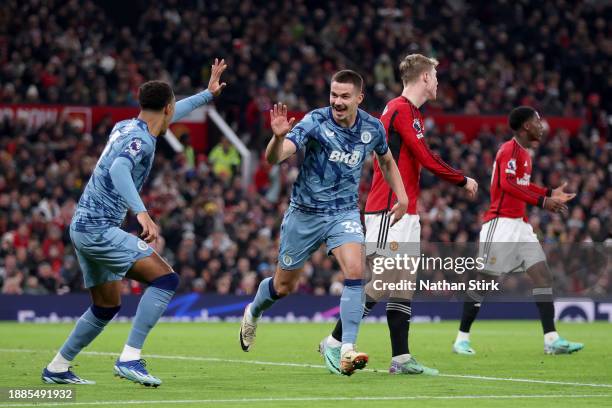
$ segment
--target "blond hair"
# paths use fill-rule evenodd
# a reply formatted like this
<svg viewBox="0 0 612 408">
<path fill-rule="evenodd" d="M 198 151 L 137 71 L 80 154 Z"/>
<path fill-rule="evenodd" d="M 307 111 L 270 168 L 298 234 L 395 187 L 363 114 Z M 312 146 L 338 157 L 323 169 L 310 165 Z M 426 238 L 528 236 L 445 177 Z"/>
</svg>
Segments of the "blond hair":
<svg viewBox="0 0 612 408">
<path fill-rule="evenodd" d="M 400 74 L 403 84 L 406 85 L 415 81 L 422 73 L 430 70 L 436 67 L 439 63 L 436 59 L 427 57 L 420 54 L 409 54 L 401 62 L 399 66 Z"/>
</svg>

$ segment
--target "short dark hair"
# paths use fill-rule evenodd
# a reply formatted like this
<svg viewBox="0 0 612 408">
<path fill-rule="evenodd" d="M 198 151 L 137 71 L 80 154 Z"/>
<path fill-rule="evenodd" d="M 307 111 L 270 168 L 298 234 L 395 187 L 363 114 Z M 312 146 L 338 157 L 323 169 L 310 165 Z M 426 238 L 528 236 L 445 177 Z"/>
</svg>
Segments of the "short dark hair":
<svg viewBox="0 0 612 408">
<path fill-rule="evenodd" d="M 335 73 L 332 77 L 330 82 L 346 83 L 350 83 L 354 85 L 359 91 L 363 91 L 363 79 L 361 75 L 356 72 L 352 70 L 342 70 Z"/>
<path fill-rule="evenodd" d="M 158 80 L 154 80 L 146 82 L 140 86 L 138 98 L 140 106 L 142 110 L 160 111 L 171 102 L 174 96 L 173 90 L 168 83 Z"/>
<path fill-rule="evenodd" d="M 527 106 L 520 106 L 513 109 L 510 113 L 508 118 L 508 122 L 511 129 L 516 132 L 520 130 L 523 124 L 535 116 L 536 112 L 534 108 Z"/>
</svg>

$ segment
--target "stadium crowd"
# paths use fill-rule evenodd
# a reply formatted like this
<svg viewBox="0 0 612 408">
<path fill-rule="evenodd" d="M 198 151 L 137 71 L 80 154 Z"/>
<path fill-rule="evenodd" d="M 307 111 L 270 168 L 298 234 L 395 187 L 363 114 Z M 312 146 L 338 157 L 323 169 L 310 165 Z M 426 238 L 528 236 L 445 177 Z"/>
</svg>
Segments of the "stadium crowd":
<svg viewBox="0 0 612 408">
<path fill-rule="evenodd" d="M 528 2 L 423 0 L 409 5 L 389 0 L 340 7 L 339 2 L 260 2 L 256 1 L 190 2 L 190 7 L 181 7 L 178 1 L 133 2 L 123 5 L 124 14 L 106 12 L 111 2 L 80 1 L 7 0 L 0 8 L 0 103 L 58 103 L 108 105 L 135 105 L 137 88 L 145 79 L 164 79 L 172 83 L 177 94 L 188 94 L 206 85 L 213 56 L 224 56 L 230 67 L 224 79 L 229 84 L 216 106 L 259 152 L 268 137 L 263 120 L 273 100 L 285 101 L 292 109 L 304 111 L 327 104 L 327 81 L 333 71 L 345 67 L 355 68 L 366 77 L 365 109 L 380 111 L 388 99 L 400 93 L 401 87 L 395 66 L 400 56 L 415 50 L 440 59 L 438 100 L 424 109 L 471 114 L 505 113 L 515 104 L 530 104 L 546 114 L 585 117 L 587 125 L 576 138 L 558 130 L 536 150 L 534 182 L 555 186 L 567 179 L 570 190 L 578 193 L 566 218 L 530 208 L 530 221 L 544 243 L 602 242 L 611 239 L 612 197 L 610 159 L 610 129 L 606 112 L 612 112 L 610 45 L 610 9 L 591 1 L 573 2 L 546 0 L 534 7 Z M 279 226 L 297 170 L 299 157 L 272 168 L 262 161 L 250 190 L 243 192 L 235 154 L 224 154 L 223 141 L 209 157 L 158 153 L 150 179 L 143 191 L 145 203 L 161 227 L 163 238 L 155 245 L 182 277 L 180 291 L 253 294 L 261 278 L 271 275 L 276 265 Z M 82 290 L 82 281 L 67 230 L 75 205 L 113 125 L 105 119 L 88 135 L 61 121 L 30 130 L 22 122 L 0 122 L 0 286 L 5 294 L 67 293 Z M 469 201 L 463 192 L 423 172 L 420 208 L 423 242 L 475 242 L 480 228 L 480 216 L 489 203 L 488 188 L 496 148 L 507 135 L 502 129 L 482 129 L 475 141 L 465 145 L 451 126 L 441 129 L 427 123 L 429 143 L 440 155 L 480 183 L 477 201 Z M 333 260 L 320 249 L 307 264 L 299 291 L 313 294 L 341 293 L 342 279 Z M 576 267 L 556 282 L 566 293 L 612 293 L 610 271 L 597 275 Z M 371 175 L 371 164 L 365 167 L 360 198 L 365 199 Z M 137 222 L 129 216 L 125 228 L 137 233 Z M 141 286 L 125 284 L 125 293 L 137 293 Z"/>
</svg>

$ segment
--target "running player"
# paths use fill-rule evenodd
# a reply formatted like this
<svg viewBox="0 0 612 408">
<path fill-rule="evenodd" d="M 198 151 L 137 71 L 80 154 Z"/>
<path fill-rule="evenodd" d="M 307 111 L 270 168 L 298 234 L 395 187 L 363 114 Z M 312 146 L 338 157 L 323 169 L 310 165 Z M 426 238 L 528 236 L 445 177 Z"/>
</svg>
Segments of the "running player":
<svg viewBox="0 0 612 408">
<path fill-rule="evenodd" d="M 358 205 L 358 190 L 362 166 L 366 157 L 375 151 L 383 175 L 399 199 L 389 213 L 399 221 L 405 213 L 408 201 L 398 168 L 388 148 L 382 123 L 357 107 L 363 101 L 363 79 L 354 71 L 344 70 L 336 73 L 331 79 L 330 106 L 312 111 L 291 130 L 294 119 L 287 120 L 287 106 L 277 104 L 271 112 L 271 126 L 274 135 L 266 150 L 266 159 L 273 164 L 284 160 L 299 150 L 305 150 L 305 157 L 292 192 L 291 202 L 282 222 L 278 266 L 274 277 L 263 280 L 252 303 L 246 307 L 240 330 L 240 343 L 243 351 L 249 351 L 254 343 L 258 318 L 278 299 L 291 293 L 295 288 L 306 260 L 325 241 L 329 253 L 335 256 L 345 277 L 344 287 L 340 301 L 340 315 L 345 329 L 341 339 L 339 371 L 347 376 L 367 365 L 368 354 L 357 352 L 354 347 L 363 311 L 363 235 Z"/>
<path fill-rule="evenodd" d="M 470 196 L 475 196 L 478 186 L 476 182 L 451 167 L 429 149 L 425 137 L 424 121 L 419 108 L 429 100 L 435 100 L 437 88 L 436 60 L 419 54 L 413 54 L 405 57 L 400 64 L 399 68 L 404 87 L 402 94 L 388 103 L 380 119 L 384 124 L 390 149 L 397 162 L 409 200 L 407 214 L 392 227 L 389 223 L 389 211 L 396 198 L 384 180 L 379 166 L 375 162 L 373 180 L 365 210 L 367 264 L 371 264 L 375 256 L 388 256 L 404 250 L 420 257 L 420 226 L 417 204 L 420 190 L 419 183 L 421 167 L 424 167 L 443 180 L 466 189 Z M 383 294 L 374 290 L 371 281 L 366 287 L 367 300 L 364 310 L 364 318 L 381 298 L 387 297 L 386 313 L 392 347 L 392 357 L 389 372 L 393 374 L 437 374 L 437 370 L 423 366 L 411 355 L 408 344 L 412 294 L 409 290 Z M 335 373 L 343 328 L 342 323 L 339 319 L 332 333 L 321 342 L 320 349 L 329 370 Z M 392 281 L 416 279 L 416 274 L 398 270 Z M 389 244 L 395 247 L 389 252 Z"/>
<path fill-rule="evenodd" d="M 227 67 L 224 61 L 215 60 L 207 90 L 176 103 L 173 91 L 167 83 L 160 81 L 145 82 L 139 89 L 140 112 L 138 118 L 122 121 L 116 124 L 80 199 L 70 226 L 70 235 L 83 273 L 85 286 L 89 289 L 93 303 L 80 318 L 66 341 L 52 361 L 43 369 L 42 380 L 46 383 L 69 384 L 93 384 L 94 382 L 80 378 L 69 369 L 79 352 L 93 341 L 120 309 L 122 279 L 126 277 L 149 285 L 140 300 L 127 342 L 114 367 L 116 375 L 147 386 L 158 386 L 162 383 L 160 379 L 149 374 L 141 357 L 141 350 L 148 334 L 165 310 L 179 283 L 179 277 L 167 263 L 147 244 L 155 242 L 158 237 L 158 228 L 147 212 L 139 193 L 152 167 L 157 137 L 164 135 L 170 123 L 179 120 L 193 110 L 209 102 L 223 90 L 225 83 L 219 83 L 221 74 Z M 128 209 L 135 214 L 142 229 L 141 239 L 120 229 Z"/>
<path fill-rule="evenodd" d="M 570 342 L 560 337 L 555 328 L 552 283 L 552 276 L 546 262 L 545 255 L 535 233 L 526 216 L 526 204 L 537 205 L 553 213 L 567 212 L 566 202 L 572 199 L 576 195 L 564 192 L 565 184 L 555 189 L 545 188 L 530 182 L 532 171 L 532 160 L 528 149 L 533 142 L 540 142 L 543 132 L 543 126 L 539 113 L 529 106 L 521 106 L 512 110 L 509 116 L 509 125 L 513 133 L 513 138 L 502 145 L 497 153 L 491 180 L 491 206 L 484 216 L 484 222 L 480 235 L 479 255 L 485 259 L 485 267 L 483 273 L 494 276 L 500 276 L 505 273 L 526 271 L 533 283 L 532 293 L 538 309 L 544 334 L 544 350 L 546 354 L 566 354 L 578 351 L 584 347 L 582 343 Z M 470 343 L 470 329 L 480 309 L 485 293 L 473 291 L 467 291 L 460 326 L 453 348 L 454 353 L 466 355 L 476 354 Z"/>
</svg>

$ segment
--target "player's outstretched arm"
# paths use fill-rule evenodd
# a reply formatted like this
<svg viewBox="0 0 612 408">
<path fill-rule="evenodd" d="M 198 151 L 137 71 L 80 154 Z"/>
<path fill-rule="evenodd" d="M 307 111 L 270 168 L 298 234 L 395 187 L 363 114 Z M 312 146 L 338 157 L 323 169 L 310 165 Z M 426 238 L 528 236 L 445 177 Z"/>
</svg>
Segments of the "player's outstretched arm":
<svg viewBox="0 0 612 408">
<path fill-rule="evenodd" d="M 397 197 L 398 201 L 393 207 L 390 212 L 393 216 L 393 221 L 391 225 L 400 220 L 406 212 L 408 204 L 408 199 L 400 173 L 396 163 L 389 149 L 384 155 L 377 155 L 379 165 L 385 180 Z"/>
<path fill-rule="evenodd" d="M 271 125 L 273 136 L 266 149 L 265 157 L 269 164 L 275 164 L 283 161 L 295 153 L 297 149 L 296 145 L 292 142 L 284 138 L 292 128 L 296 118 L 287 119 L 287 106 L 283 104 L 277 103 L 270 111 L 271 121 Z"/>
<path fill-rule="evenodd" d="M 215 61 L 211 68 L 211 76 L 209 80 L 208 88 L 204 91 L 177 102 L 175 108 L 175 112 L 171 121 L 171 123 L 175 122 L 186 116 L 192 111 L 202 106 L 211 102 L 213 98 L 219 95 L 227 84 L 225 82 L 220 83 L 221 74 L 226 70 L 227 66 L 223 58 L 219 61 L 216 57 Z"/>
</svg>

